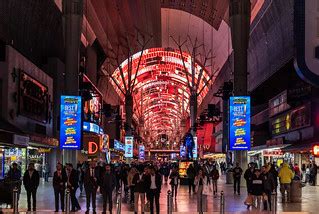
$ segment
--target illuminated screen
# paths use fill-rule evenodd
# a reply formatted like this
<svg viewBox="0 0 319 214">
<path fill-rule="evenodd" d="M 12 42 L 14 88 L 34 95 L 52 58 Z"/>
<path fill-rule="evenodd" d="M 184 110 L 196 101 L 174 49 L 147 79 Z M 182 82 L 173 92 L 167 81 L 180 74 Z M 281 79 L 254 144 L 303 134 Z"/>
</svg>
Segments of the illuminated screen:
<svg viewBox="0 0 319 214">
<path fill-rule="evenodd" d="M 182 145 L 180 147 L 180 156 L 181 158 L 185 158 L 186 156 L 186 147 Z"/>
<path fill-rule="evenodd" d="M 133 158 L 133 147 L 134 137 L 130 136 L 126 136 L 125 139 L 125 157 L 128 158 Z"/>
<path fill-rule="evenodd" d="M 196 159 L 198 158 L 198 154 L 197 143 L 197 137 L 193 137 L 194 143 L 193 154 L 193 158 Z"/>
<path fill-rule="evenodd" d="M 82 104 L 81 100 L 81 96 L 61 96 L 60 117 L 60 148 L 63 149 L 81 149 L 81 136 L 82 132 L 81 115 Z"/>
<path fill-rule="evenodd" d="M 143 145 L 139 145 L 139 160 L 145 160 L 145 146 Z"/>
<path fill-rule="evenodd" d="M 230 145 L 230 150 L 250 150 L 251 143 L 249 142 L 251 141 L 250 134 L 250 97 L 246 96 L 241 96 L 237 97 L 230 97 L 229 113 L 230 113 L 229 119 L 230 129 L 229 137 Z"/>
<path fill-rule="evenodd" d="M 185 161 L 181 162 L 179 162 L 179 173 L 180 177 L 184 177 L 183 178 L 187 177 L 187 170 L 190 164 L 194 163 L 193 162 L 187 161 L 183 162 Z"/>
</svg>

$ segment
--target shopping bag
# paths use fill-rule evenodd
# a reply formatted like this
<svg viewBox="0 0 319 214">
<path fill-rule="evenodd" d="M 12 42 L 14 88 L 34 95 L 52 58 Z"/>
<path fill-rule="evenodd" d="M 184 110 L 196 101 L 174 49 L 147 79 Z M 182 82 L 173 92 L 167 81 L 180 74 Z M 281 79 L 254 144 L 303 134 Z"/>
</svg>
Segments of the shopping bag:
<svg viewBox="0 0 319 214">
<path fill-rule="evenodd" d="M 244 203 L 246 205 L 252 205 L 253 203 L 253 196 L 252 195 L 248 195 L 245 200 Z"/>
</svg>

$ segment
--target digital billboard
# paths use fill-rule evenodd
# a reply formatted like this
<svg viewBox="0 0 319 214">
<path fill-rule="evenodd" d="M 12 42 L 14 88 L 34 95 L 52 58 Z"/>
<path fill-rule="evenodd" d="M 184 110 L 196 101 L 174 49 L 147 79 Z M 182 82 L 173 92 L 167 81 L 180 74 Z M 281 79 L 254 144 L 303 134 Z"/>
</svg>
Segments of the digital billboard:
<svg viewBox="0 0 319 214">
<path fill-rule="evenodd" d="M 193 159 L 197 159 L 198 157 L 198 152 L 197 143 L 198 145 L 197 141 L 197 137 L 193 137 L 194 142 L 193 155 Z"/>
<path fill-rule="evenodd" d="M 128 158 L 133 158 L 133 148 L 134 150 L 133 146 L 134 138 L 133 136 L 126 136 L 125 139 L 125 157 Z"/>
<path fill-rule="evenodd" d="M 186 156 L 186 147 L 182 145 L 180 147 L 180 156 L 181 158 L 185 158 Z"/>
<path fill-rule="evenodd" d="M 143 145 L 139 145 L 139 160 L 145 160 L 145 146 Z"/>
<path fill-rule="evenodd" d="M 250 150 L 251 143 L 250 130 L 250 97 L 248 96 L 238 96 L 236 97 L 230 97 L 229 110 L 229 131 L 230 129 L 229 136 L 229 142 L 230 150 Z"/>
<path fill-rule="evenodd" d="M 82 103 L 81 96 L 61 96 L 60 115 L 60 149 L 75 149 L 79 150 L 81 149 L 81 145 L 82 123 L 81 124 Z"/>
<path fill-rule="evenodd" d="M 104 132 L 102 128 L 98 125 L 94 123 L 87 122 L 83 122 L 83 131 L 90 132 L 98 134 L 104 134 Z"/>
</svg>

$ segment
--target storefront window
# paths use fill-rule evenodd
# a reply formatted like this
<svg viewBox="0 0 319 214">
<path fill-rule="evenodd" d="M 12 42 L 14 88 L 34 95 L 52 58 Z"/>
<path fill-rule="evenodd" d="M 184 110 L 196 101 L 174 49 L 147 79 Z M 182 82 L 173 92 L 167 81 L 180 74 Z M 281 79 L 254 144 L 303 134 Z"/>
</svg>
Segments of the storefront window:
<svg viewBox="0 0 319 214">
<path fill-rule="evenodd" d="M 289 107 L 289 105 L 287 103 L 287 91 L 285 91 L 283 92 L 274 98 L 269 101 L 269 107 L 270 111 L 269 112 L 270 116 L 273 116 L 288 109 Z"/>
<path fill-rule="evenodd" d="M 5 149 L 4 158 L 4 170 L 5 174 L 8 172 L 13 163 L 17 163 L 19 168 L 20 169 L 22 173 L 24 173 L 26 169 L 26 149 L 24 148 L 8 148 L 10 149 Z"/>
</svg>

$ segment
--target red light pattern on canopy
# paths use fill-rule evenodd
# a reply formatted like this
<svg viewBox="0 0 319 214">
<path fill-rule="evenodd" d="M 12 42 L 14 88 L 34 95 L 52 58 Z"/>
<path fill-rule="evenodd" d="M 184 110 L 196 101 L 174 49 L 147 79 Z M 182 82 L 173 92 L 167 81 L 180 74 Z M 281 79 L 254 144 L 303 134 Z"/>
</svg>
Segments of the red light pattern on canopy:
<svg viewBox="0 0 319 214">
<path fill-rule="evenodd" d="M 146 130 L 161 134 L 178 130 L 181 125 L 181 121 L 189 115 L 189 108 L 190 90 L 188 86 L 187 77 L 179 51 L 176 51 L 170 48 L 152 48 L 144 50 L 141 60 L 133 92 L 134 104 L 134 113 L 133 117 L 136 121 L 143 122 Z M 128 66 L 128 59 L 119 66 L 123 69 L 117 68 L 112 75 L 113 79 L 112 83 L 115 89 L 124 102 L 125 96 L 117 86 L 121 87 L 122 91 L 126 91 L 121 75 L 122 70 L 126 87 L 131 80 L 133 80 L 136 73 L 141 52 L 132 55 L 132 65 Z M 215 78 L 210 79 L 210 74 L 197 62 L 194 63 L 195 71 L 195 84 L 192 86 L 192 73 L 191 69 L 192 63 L 192 57 L 187 53 L 183 51 L 183 56 L 186 69 L 188 73 L 190 87 L 195 87 L 198 81 L 201 69 L 204 69 L 200 80 L 198 89 L 204 88 L 198 96 L 198 106 L 209 91 L 209 81 L 213 82 Z M 128 70 L 131 66 L 131 78 L 128 77 Z"/>
</svg>

